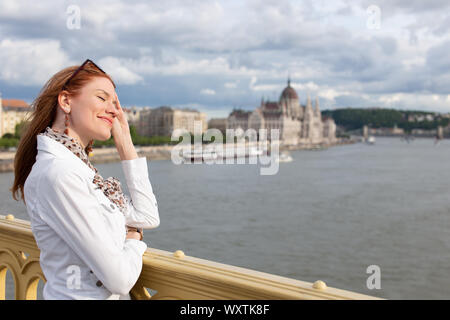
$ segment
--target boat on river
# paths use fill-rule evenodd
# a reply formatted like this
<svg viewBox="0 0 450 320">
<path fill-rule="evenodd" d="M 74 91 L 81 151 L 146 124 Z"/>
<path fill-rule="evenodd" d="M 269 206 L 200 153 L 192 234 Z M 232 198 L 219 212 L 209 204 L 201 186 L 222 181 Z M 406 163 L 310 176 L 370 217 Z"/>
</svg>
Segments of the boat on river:
<svg viewBox="0 0 450 320">
<path fill-rule="evenodd" d="M 279 163 L 282 162 L 292 162 L 293 160 L 292 155 L 291 157 L 290 153 L 285 151 L 286 152 L 282 152 L 279 156 L 275 158 L 275 161 Z"/>
<path fill-rule="evenodd" d="M 370 145 L 374 145 L 376 140 L 374 136 L 369 136 L 366 141 L 366 143 Z"/>
</svg>

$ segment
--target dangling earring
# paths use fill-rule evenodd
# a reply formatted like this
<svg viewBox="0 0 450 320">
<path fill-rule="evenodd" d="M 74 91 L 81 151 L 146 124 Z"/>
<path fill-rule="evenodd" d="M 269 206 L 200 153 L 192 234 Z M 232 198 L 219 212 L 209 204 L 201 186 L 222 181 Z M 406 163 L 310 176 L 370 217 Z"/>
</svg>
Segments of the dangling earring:
<svg viewBox="0 0 450 320">
<path fill-rule="evenodd" d="M 64 132 L 67 136 L 68 134 L 68 128 L 69 120 L 67 112 L 65 115 L 65 128 Z"/>
</svg>

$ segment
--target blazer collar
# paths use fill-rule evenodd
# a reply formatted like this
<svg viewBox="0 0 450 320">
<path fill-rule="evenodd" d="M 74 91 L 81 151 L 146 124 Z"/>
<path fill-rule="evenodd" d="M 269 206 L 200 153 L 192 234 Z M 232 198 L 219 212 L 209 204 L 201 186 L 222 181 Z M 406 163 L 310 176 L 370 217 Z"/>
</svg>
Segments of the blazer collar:
<svg viewBox="0 0 450 320">
<path fill-rule="evenodd" d="M 95 172 L 85 163 L 70 150 L 61 143 L 49 137 L 41 135 L 37 135 L 37 145 L 38 155 L 42 151 L 52 154 L 55 158 L 62 159 L 74 159 L 79 162 L 79 166 L 80 172 L 87 176 L 89 178 L 94 178 Z"/>
</svg>

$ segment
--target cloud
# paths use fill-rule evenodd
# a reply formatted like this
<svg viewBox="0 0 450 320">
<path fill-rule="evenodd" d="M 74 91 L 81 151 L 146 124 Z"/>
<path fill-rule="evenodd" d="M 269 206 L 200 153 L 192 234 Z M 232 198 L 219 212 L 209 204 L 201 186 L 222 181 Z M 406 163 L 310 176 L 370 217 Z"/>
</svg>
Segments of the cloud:
<svg viewBox="0 0 450 320">
<path fill-rule="evenodd" d="M 306 83 L 291 83 L 291 86 L 296 89 L 298 90 L 305 91 L 317 91 L 319 88 L 319 86 L 315 83 L 311 81 L 310 81 Z"/>
<path fill-rule="evenodd" d="M 450 48 L 450 40 L 433 47 L 427 52 L 426 61 L 427 66 L 435 73 L 448 73 L 450 70 L 450 54 L 449 56 Z"/>
<path fill-rule="evenodd" d="M 6 95 L 36 92 L 54 73 L 67 66 L 81 63 L 87 58 L 93 59 L 112 76 L 119 86 L 124 103 L 143 105 L 174 105 L 195 103 L 212 109 L 238 105 L 250 109 L 259 105 L 262 96 L 278 99 L 290 73 L 292 86 L 297 90 L 301 100 L 309 93 L 319 97 L 327 107 L 385 105 L 398 103 L 399 107 L 416 107 L 420 104 L 433 103 L 443 111 L 450 82 L 450 61 L 447 53 L 450 49 L 450 20 L 447 1 L 435 0 L 430 2 L 398 0 L 376 2 L 381 11 L 381 27 L 378 31 L 367 28 L 367 7 L 375 3 L 369 0 L 356 4 L 343 0 L 330 2 L 316 1 L 263 0 L 239 1 L 147 1 L 101 0 L 97 1 L 77 0 L 81 15 L 81 29 L 72 31 L 66 27 L 68 2 L 4 0 L 0 2 L 0 91 Z M 33 90 L 19 90 L 20 86 L 31 86 Z M 437 100 L 429 99 L 433 95 L 437 95 Z M 420 97 L 416 102 L 413 97 Z"/>
<path fill-rule="evenodd" d="M 66 52 L 62 49 L 58 40 L 41 39 L 37 40 L 33 39 L 29 40 L 19 40 L 3 39 L 0 43 L 0 60 L 2 64 L 0 68 L 0 79 L 10 84 L 30 86 L 30 85 L 41 86 L 54 74 L 63 68 L 72 64 Z"/>
<path fill-rule="evenodd" d="M 202 89 L 200 92 L 201 94 L 206 95 L 215 95 L 216 93 L 215 91 L 211 89 L 205 88 L 206 89 Z"/>
<path fill-rule="evenodd" d="M 224 82 L 224 87 L 230 89 L 232 89 L 237 88 L 237 84 L 239 83 L 235 82 L 226 82 L 225 84 Z"/>
<path fill-rule="evenodd" d="M 135 84 L 144 79 L 141 76 L 131 71 L 122 63 L 120 59 L 113 57 L 108 56 L 99 60 L 99 65 L 101 65 L 103 70 L 108 70 L 107 73 L 111 75 L 114 80 L 117 84 L 121 84 L 128 85 Z"/>
<path fill-rule="evenodd" d="M 257 86 L 256 81 L 257 83 L 258 79 L 256 76 L 252 76 L 250 80 L 249 87 L 251 90 L 256 91 L 271 91 L 275 90 L 280 91 L 282 85 L 281 83 L 277 84 L 258 84 Z"/>
</svg>

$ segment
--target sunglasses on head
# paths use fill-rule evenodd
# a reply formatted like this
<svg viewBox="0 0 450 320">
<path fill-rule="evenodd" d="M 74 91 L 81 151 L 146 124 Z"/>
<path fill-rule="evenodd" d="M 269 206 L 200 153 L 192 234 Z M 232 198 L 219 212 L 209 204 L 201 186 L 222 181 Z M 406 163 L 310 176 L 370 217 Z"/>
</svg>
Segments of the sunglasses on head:
<svg viewBox="0 0 450 320">
<path fill-rule="evenodd" d="M 90 63 L 93 65 L 102 72 L 106 74 L 100 67 L 95 64 L 92 60 L 88 59 L 87 60 L 83 62 L 84 63 L 79 66 L 70 77 L 65 83 L 63 86 L 63 89 L 66 89 L 69 82 L 76 76 L 78 72 L 82 70 L 84 66 L 88 63 Z"/>
</svg>

